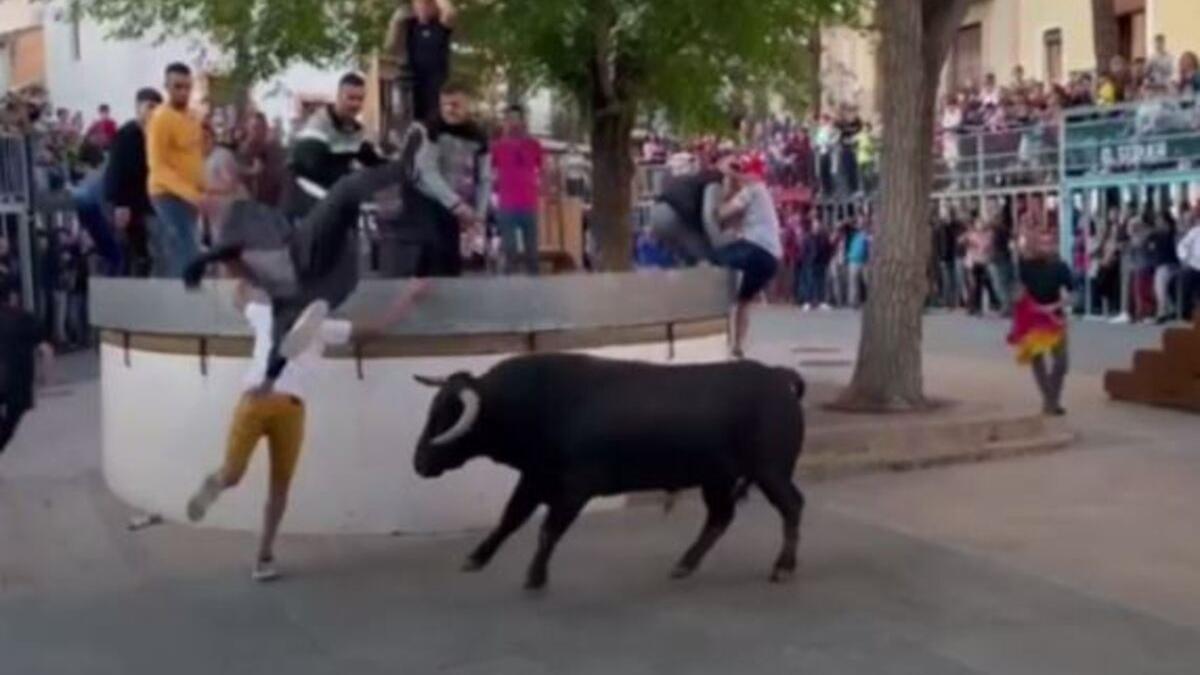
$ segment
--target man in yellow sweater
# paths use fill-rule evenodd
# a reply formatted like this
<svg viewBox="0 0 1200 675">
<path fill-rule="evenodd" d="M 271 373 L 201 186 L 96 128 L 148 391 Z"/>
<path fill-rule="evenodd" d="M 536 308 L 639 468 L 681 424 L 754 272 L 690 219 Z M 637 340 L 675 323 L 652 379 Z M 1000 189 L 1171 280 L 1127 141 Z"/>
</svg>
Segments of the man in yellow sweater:
<svg viewBox="0 0 1200 675">
<path fill-rule="evenodd" d="M 156 276 L 180 278 L 186 266 L 198 253 L 198 215 L 205 202 L 203 133 L 201 124 L 188 113 L 193 83 L 190 69 L 182 63 L 174 63 L 166 68 L 165 81 L 167 104 L 156 109 L 147 127 L 147 156 L 149 168 L 149 192 L 157 219 L 152 228 Z"/>
</svg>

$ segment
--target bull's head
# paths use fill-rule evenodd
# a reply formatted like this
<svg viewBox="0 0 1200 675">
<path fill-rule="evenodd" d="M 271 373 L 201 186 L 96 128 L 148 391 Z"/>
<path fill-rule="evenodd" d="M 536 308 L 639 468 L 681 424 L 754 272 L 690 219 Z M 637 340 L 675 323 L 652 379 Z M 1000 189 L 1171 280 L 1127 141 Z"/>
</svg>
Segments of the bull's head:
<svg viewBox="0 0 1200 675">
<path fill-rule="evenodd" d="M 416 382 L 439 390 L 434 399 L 414 457 L 414 468 L 417 474 L 424 478 L 435 478 L 450 470 L 459 468 L 472 458 L 480 454 L 473 440 L 476 425 L 480 417 L 482 402 L 475 377 L 467 373 L 459 373 L 443 379 L 416 376 Z"/>
</svg>

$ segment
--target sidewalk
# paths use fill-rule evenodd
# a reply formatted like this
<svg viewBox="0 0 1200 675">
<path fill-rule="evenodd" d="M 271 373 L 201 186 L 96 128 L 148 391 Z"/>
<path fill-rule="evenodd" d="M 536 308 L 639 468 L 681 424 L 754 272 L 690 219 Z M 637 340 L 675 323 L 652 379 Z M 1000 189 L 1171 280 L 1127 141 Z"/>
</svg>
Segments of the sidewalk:
<svg viewBox="0 0 1200 675">
<path fill-rule="evenodd" d="M 666 580 L 670 566 L 695 535 L 702 519 L 698 504 L 685 503 L 669 516 L 648 507 L 586 517 L 570 531 L 554 562 L 550 592 L 534 599 L 519 590 L 522 571 L 532 554 L 537 530 L 528 526 L 502 551 L 493 568 L 475 576 L 456 571 L 476 537 L 439 539 L 288 537 L 279 550 L 289 577 L 276 586 L 256 587 L 247 578 L 254 537 L 167 525 L 132 534 L 124 529 L 130 512 L 105 491 L 99 475 L 97 384 L 84 377 L 60 388 L 34 413 L 0 466 L 0 669 L 14 674 L 287 673 L 440 673 L 463 674 L 659 673 L 1068 674 L 1194 674 L 1200 659 L 1200 545 L 1192 524 L 1200 506 L 1200 451 L 1194 445 L 1194 416 L 1107 403 L 1094 373 L 1072 377 L 1067 402 L 1083 441 L 1073 449 L 1048 456 L 911 473 L 878 475 L 809 485 L 799 579 L 790 586 L 772 586 L 764 580 L 779 543 L 778 517 L 755 496 L 697 577 L 681 584 Z M 1034 405 L 1032 381 L 1000 351 L 991 359 L 987 332 L 972 324 L 938 320 L 927 368 L 930 393 L 1022 409 Z M 794 365 L 808 356 L 791 352 L 797 345 L 852 345 L 857 319 L 846 314 L 806 320 L 780 311 L 761 324 L 753 352 L 770 361 Z M 844 382 L 848 366 L 807 366 L 804 374 L 813 382 Z"/>
</svg>

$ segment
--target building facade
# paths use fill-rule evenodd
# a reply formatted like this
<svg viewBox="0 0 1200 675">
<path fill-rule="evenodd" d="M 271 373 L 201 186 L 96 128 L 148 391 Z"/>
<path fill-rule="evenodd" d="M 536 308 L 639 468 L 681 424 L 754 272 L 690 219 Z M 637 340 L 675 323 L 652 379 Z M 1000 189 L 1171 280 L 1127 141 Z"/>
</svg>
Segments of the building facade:
<svg viewBox="0 0 1200 675">
<path fill-rule="evenodd" d="M 1010 82 L 1019 66 L 1027 79 L 1062 84 L 1074 73 L 1096 70 L 1092 0 L 974 0 L 954 40 L 943 81 L 958 87 L 979 84 L 987 73 L 993 73 L 1001 84 Z M 823 102 L 826 107 L 849 104 L 858 106 L 869 118 L 878 116 L 877 36 L 869 32 L 836 27 L 824 31 L 822 65 Z M 1149 56 L 1156 35 L 1166 35 L 1169 50 L 1177 56 L 1184 51 L 1200 51 L 1200 3 L 1195 0 L 1112 0 L 1119 27 L 1120 51 L 1130 59 Z"/>
</svg>

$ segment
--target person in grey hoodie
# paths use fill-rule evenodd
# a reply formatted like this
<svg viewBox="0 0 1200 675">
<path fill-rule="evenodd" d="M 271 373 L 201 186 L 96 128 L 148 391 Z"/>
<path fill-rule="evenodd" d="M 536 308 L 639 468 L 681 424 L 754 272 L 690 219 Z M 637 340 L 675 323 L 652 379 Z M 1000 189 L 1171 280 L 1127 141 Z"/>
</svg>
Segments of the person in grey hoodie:
<svg viewBox="0 0 1200 675">
<path fill-rule="evenodd" d="M 399 197 L 403 207 L 398 214 L 380 217 L 380 267 L 383 276 L 391 278 L 414 277 L 456 277 L 462 274 L 461 236 L 464 230 L 473 230 L 484 226 L 491 200 L 493 183 L 491 158 L 487 134 L 471 118 L 471 100 L 466 88 L 451 82 L 443 88 L 440 98 L 440 115 L 429 123 L 414 122 L 410 127 L 403 145 L 414 149 L 414 180 L 403 186 L 403 193 Z"/>
</svg>

